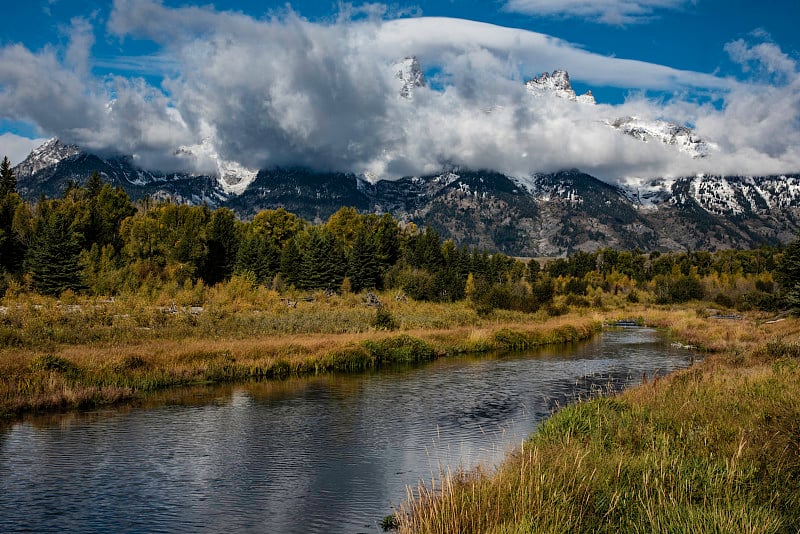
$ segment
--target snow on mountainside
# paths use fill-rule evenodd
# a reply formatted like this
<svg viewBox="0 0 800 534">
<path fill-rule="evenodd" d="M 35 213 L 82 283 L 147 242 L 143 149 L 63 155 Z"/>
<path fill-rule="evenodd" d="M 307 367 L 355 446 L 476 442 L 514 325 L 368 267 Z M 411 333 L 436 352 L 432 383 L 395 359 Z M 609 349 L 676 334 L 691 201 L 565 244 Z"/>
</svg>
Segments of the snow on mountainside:
<svg viewBox="0 0 800 534">
<path fill-rule="evenodd" d="M 695 134 L 690 128 L 662 120 L 644 120 L 637 117 L 622 117 L 607 121 L 608 125 L 619 131 L 644 142 L 655 140 L 674 147 L 694 158 L 704 158 L 719 148 L 715 144 L 704 140 Z M 530 94 L 536 97 L 542 97 L 551 95 L 568 100 L 591 105 L 597 104 L 590 90 L 582 95 L 577 95 L 572 85 L 568 73 L 563 70 L 554 70 L 551 74 L 545 73 L 526 82 L 526 88 Z"/>
<path fill-rule="evenodd" d="M 213 138 L 205 137 L 200 145 L 182 146 L 176 151 L 175 155 L 188 159 L 193 163 L 189 167 L 208 166 L 214 168 L 220 185 L 226 194 L 241 195 L 255 179 L 258 174 L 257 170 L 248 169 L 236 162 L 223 160 L 218 154 L 214 146 Z"/>
<path fill-rule="evenodd" d="M 689 182 L 689 189 L 691 197 L 710 213 L 723 216 L 736 216 L 754 213 L 759 214 L 767 214 L 774 210 L 783 210 L 800 206 L 800 180 L 797 176 L 745 177 L 727 177 L 699 175 L 685 180 Z"/>
<path fill-rule="evenodd" d="M 718 148 L 714 143 L 707 142 L 698 136 L 689 128 L 661 120 L 644 120 L 637 117 L 622 117 L 608 122 L 609 126 L 619 131 L 644 142 L 654 140 L 676 147 L 693 158 L 705 158 Z"/>
<path fill-rule="evenodd" d="M 79 154 L 80 150 L 77 146 L 64 144 L 56 138 L 51 138 L 40 146 L 31 152 L 25 160 L 16 167 L 16 173 L 18 178 L 27 178 L 42 170 L 56 165 L 67 159 Z"/>
<path fill-rule="evenodd" d="M 412 102 L 416 88 L 425 87 L 425 81 L 421 66 L 417 58 L 412 56 L 404 59 L 392 66 L 395 73 L 395 77 L 401 81 L 402 85 L 399 91 L 399 96 Z"/>
<path fill-rule="evenodd" d="M 526 87 L 529 93 L 538 97 L 548 95 L 554 95 L 561 98 L 586 104 L 597 104 L 591 90 L 582 95 L 577 95 L 572 86 L 568 73 L 563 70 L 554 70 L 552 74 L 546 72 L 541 75 L 526 82 Z"/>
</svg>

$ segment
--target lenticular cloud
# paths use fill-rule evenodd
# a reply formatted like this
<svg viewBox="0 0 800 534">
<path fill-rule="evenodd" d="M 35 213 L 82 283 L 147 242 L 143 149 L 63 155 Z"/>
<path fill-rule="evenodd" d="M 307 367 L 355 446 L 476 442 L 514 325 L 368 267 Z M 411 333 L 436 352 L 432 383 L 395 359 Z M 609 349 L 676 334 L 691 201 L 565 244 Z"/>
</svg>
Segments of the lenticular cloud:
<svg viewBox="0 0 800 534">
<path fill-rule="evenodd" d="M 729 50 L 756 72 L 753 64 L 780 61 L 780 81 L 774 76 L 744 84 L 713 76 L 630 60 L 599 56 L 547 35 L 455 19 L 410 18 L 385 21 L 372 18 L 312 23 L 290 11 L 265 20 L 203 8 L 168 8 L 155 1 L 117 0 L 105 30 L 120 39 L 147 39 L 157 44 L 160 52 L 150 58 L 120 58 L 121 63 L 140 66 L 149 73 L 161 71 L 163 79 L 157 86 L 136 77 L 96 77 L 87 23 L 75 20 L 71 43 L 63 52 L 51 47 L 36 53 L 17 45 L 0 49 L 0 109 L 10 119 L 31 121 L 43 132 L 94 150 L 132 154 L 142 166 L 170 170 L 194 164 L 199 172 L 208 162 L 180 157 L 179 147 L 204 146 L 221 159 L 254 169 L 288 165 L 360 173 L 377 179 L 433 173 L 452 165 L 501 171 L 516 177 L 576 167 L 610 181 L 704 172 L 755 174 L 798 171 L 800 158 L 793 148 L 800 144 L 800 77 L 775 50 L 736 42 Z M 701 105 L 676 98 L 664 103 L 633 96 L 621 106 L 581 104 L 551 96 L 535 97 L 525 90 L 524 79 L 561 67 L 586 84 L 689 94 L 698 90 L 724 100 L 725 106 Z M 630 116 L 695 124 L 697 134 L 717 144 L 718 153 L 696 161 L 665 144 L 642 142 L 608 127 L 609 120 Z M 418 59 L 428 83 L 414 83 L 411 95 L 396 65 L 410 55 Z"/>
</svg>

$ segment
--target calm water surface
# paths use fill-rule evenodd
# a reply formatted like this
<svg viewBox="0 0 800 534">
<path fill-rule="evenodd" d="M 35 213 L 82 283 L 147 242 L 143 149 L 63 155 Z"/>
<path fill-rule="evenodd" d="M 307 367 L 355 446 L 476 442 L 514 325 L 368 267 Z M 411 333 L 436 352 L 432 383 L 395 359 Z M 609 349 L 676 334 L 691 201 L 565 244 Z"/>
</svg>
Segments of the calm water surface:
<svg viewBox="0 0 800 534">
<path fill-rule="evenodd" d="M 510 448 L 519 444 L 555 407 L 597 388 L 620 387 L 688 365 L 689 353 L 669 347 L 652 329 L 630 329 L 608 332 L 586 344 L 503 357 L 444 359 L 428 365 L 359 375 L 322 377 L 189 390 L 162 394 L 145 407 L 26 420 L 0 432 L 0 532 L 346 532 L 379 532 L 378 521 L 406 496 L 406 487 L 438 475 L 443 470 L 500 462 Z"/>
</svg>

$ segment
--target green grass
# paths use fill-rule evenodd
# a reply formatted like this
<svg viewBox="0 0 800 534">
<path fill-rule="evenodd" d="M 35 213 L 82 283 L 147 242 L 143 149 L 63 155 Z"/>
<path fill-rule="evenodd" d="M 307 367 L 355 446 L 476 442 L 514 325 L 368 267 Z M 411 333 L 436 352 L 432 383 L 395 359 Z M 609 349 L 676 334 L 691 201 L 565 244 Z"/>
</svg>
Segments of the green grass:
<svg viewBox="0 0 800 534">
<path fill-rule="evenodd" d="M 494 472 L 477 471 L 446 477 L 435 487 L 420 486 L 396 515 L 402 532 L 492 532 L 496 533 L 537 532 L 691 532 L 770 533 L 800 531 L 800 366 L 797 361 L 800 345 L 774 340 L 741 357 L 713 356 L 704 364 L 611 398 L 602 398 L 567 406 L 546 420 L 526 444 Z"/>
</svg>

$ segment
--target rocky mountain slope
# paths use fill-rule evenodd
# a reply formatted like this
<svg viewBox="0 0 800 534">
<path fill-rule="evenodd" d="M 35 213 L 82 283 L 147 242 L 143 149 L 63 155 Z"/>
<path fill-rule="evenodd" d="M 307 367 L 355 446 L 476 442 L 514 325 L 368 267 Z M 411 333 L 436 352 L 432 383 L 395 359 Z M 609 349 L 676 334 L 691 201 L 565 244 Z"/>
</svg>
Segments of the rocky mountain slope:
<svg viewBox="0 0 800 534">
<path fill-rule="evenodd" d="M 563 70 L 555 70 L 551 74 L 546 72 L 526 82 L 526 88 L 531 95 L 538 97 L 550 95 L 569 100 L 592 105 L 597 104 L 591 90 L 582 95 L 577 95 L 572 86 L 571 81 L 567 72 Z"/>
<path fill-rule="evenodd" d="M 98 171 L 105 182 L 124 188 L 133 199 L 151 196 L 157 198 L 171 198 L 178 202 L 197 204 L 206 203 L 212 206 L 220 205 L 228 196 L 216 177 L 184 173 L 167 173 L 143 170 L 136 167 L 129 156 L 102 156 L 84 151 L 73 145 L 62 144 L 58 139 L 51 139 L 32 152 L 23 162 L 14 169 L 18 179 L 18 190 L 23 197 L 33 201 L 43 194 L 49 197 L 60 196 L 68 182 L 84 183 L 93 172 Z"/>
<path fill-rule="evenodd" d="M 644 120 L 637 117 L 622 117 L 607 122 L 611 127 L 621 132 L 644 142 L 656 141 L 676 147 L 693 158 L 702 158 L 711 154 L 718 147 L 713 143 L 708 142 L 696 135 L 690 128 L 661 120 Z"/>
<path fill-rule="evenodd" d="M 800 227 L 800 175 L 755 177 L 694 176 L 673 180 L 654 180 L 635 190 L 611 185 L 577 170 L 535 175 L 524 182 L 490 171 L 451 170 L 438 175 L 372 183 L 352 174 L 314 172 L 303 169 L 276 169 L 260 172 L 240 195 L 229 194 L 214 177 L 151 173 L 135 169 L 128 158 L 104 158 L 53 142 L 18 167 L 20 192 L 32 201 L 42 194 L 59 195 L 67 179 L 82 182 L 96 169 L 112 184 L 121 186 L 134 198 L 153 196 L 196 204 L 206 202 L 210 207 L 229 206 L 245 219 L 264 209 L 283 207 L 311 221 L 324 221 L 342 206 L 353 206 L 363 212 L 390 213 L 400 220 L 430 226 L 458 243 L 521 256 L 559 255 L 574 250 L 591 250 L 605 246 L 646 250 L 686 250 L 747 247 L 791 241 Z M 39 154 L 47 154 L 51 163 L 48 167 Z M 58 161 L 57 151 L 66 157 Z"/>
</svg>

